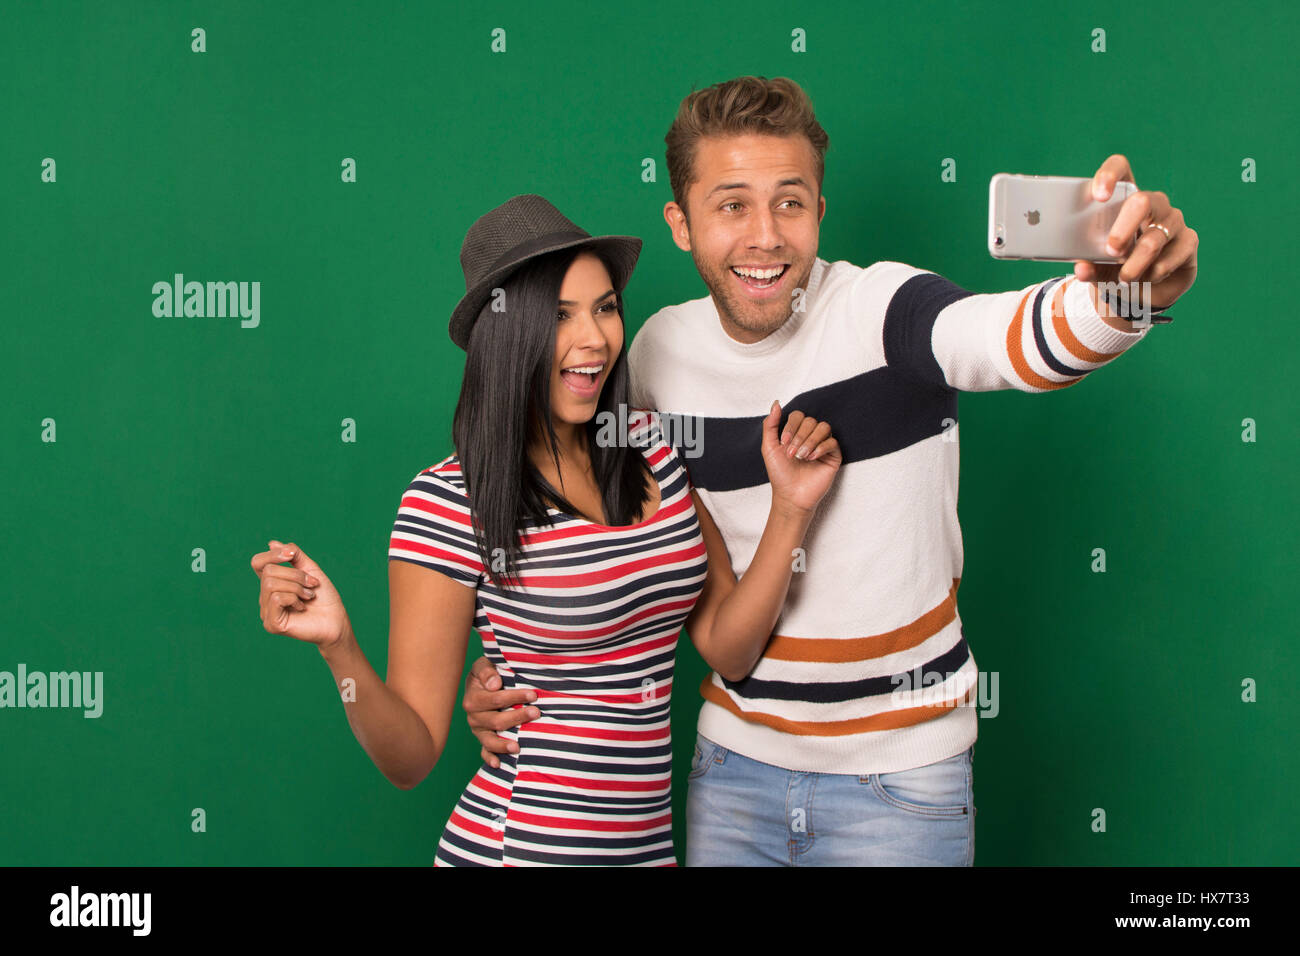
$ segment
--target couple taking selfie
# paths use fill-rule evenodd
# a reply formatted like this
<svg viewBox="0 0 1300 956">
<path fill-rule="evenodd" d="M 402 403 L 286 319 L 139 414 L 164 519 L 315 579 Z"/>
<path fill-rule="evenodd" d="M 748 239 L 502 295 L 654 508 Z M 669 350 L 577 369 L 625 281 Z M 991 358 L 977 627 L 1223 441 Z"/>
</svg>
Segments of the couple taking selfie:
<svg viewBox="0 0 1300 956">
<path fill-rule="evenodd" d="M 1150 281 L 1150 302 L 1168 307 L 1195 279 L 1197 237 L 1162 192 L 1134 192 L 1110 231 L 1122 265 L 1076 262 L 1074 272 L 1006 293 L 972 294 L 932 272 L 888 260 L 865 267 L 818 257 L 826 134 L 796 82 L 746 76 L 688 94 L 666 136 L 672 195 L 663 212 L 675 244 L 690 254 L 710 295 L 656 311 L 628 346 L 623 295 L 642 243 L 632 236 L 588 234 L 540 196 L 519 194 L 476 220 L 461 246 L 466 293 L 450 316 L 450 337 L 467 355 L 449 455 L 415 475 L 402 495 L 389 545 L 390 629 L 386 682 L 364 657 L 335 584 L 296 544 L 274 540 L 252 559 L 265 629 L 317 645 L 343 694 L 348 720 L 359 742 L 390 782 L 410 790 L 434 769 L 450 735 L 471 630 L 483 642 L 461 702 L 484 757 L 444 828 L 434 865 L 672 865 L 670 703 L 678 634 L 683 629 L 708 666 L 687 792 L 687 865 L 971 865 L 974 853 L 973 756 L 977 671 L 955 604 L 963 557 L 958 517 L 957 392 L 1005 389 L 1042 393 L 1071 385 L 1131 347 L 1150 329 L 1118 316 L 1096 282 Z M 1111 155 L 1093 177 L 1098 202 L 1133 176 L 1123 155 Z M 685 421 L 696 428 L 690 449 L 675 441 Z"/>
</svg>

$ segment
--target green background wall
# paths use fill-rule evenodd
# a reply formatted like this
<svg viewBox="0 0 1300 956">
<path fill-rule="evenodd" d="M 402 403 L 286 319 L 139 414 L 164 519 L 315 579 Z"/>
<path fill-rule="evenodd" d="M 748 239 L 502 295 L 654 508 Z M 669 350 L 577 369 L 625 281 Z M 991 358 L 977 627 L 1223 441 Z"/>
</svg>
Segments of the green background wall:
<svg viewBox="0 0 1300 956">
<path fill-rule="evenodd" d="M 446 455 L 464 355 L 448 339 L 445 319 L 463 290 L 458 248 L 471 221 L 515 193 L 540 192 L 590 231 L 639 234 L 646 247 L 627 294 L 630 332 L 661 306 L 706 294 L 689 258 L 671 243 L 660 212 L 670 193 L 662 137 L 686 92 L 739 74 L 792 75 L 811 94 L 830 137 L 820 254 L 830 260 L 905 260 L 980 292 L 1020 288 L 1070 266 L 992 261 L 985 248 L 988 177 L 999 171 L 1088 176 L 1114 151 L 1130 157 L 1139 188 L 1165 190 L 1201 236 L 1197 285 L 1131 354 L 1061 393 L 962 395 L 961 514 L 966 550 L 959 606 L 980 670 L 999 672 L 1000 713 L 982 721 L 976 750 L 977 864 L 1284 864 L 1298 861 L 1294 596 L 1296 575 L 1296 331 L 1286 285 L 1293 276 L 1297 138 L 1294 4 L 1119 3 L 631 5 L 503 4 L 4 3 L 0 23 L 0 256 L 6 312 L 0 356 L 4 550 L 0 669 L 104 671 L 104 711 L 0 709 L 0 864 L 430 864 L 444 822 L 478 759 L 461 714 L 443 763 L 413 792 L 391 787 L 353 738 L 327 668 L 313 648 L 262 630 L 250 557 L 273 537 L 298 543 L 338 584 L 367 657 L 386 672 L 388 538 L 401 492 L 414 473 Z M 154 318 L 152 285 L 179 272 L 194 280 L 261 282 L 261 325 L 242 329 L 237 318 Z M 684 859 L 684 798 L 703 663 L 683 639 L 674 704 L 677 848 Z M 190 52 L 192 28 L 206 29 L 207 53 Z M 507 53 L 489 51 L 494 27 L 506 29 Z M 807 30 L 807 53 L 790 51 L 792 29 Z M 340 181 L 343 158 L 356 158 L 357 183 Z M 940 181 L 943 158 L 957 160 L 957 182 Z M 1090 52 L 1095 27 L 1106 29 L 1108 52 Z M 658 181 L 642 182 L 642 158 L 657 160 Z M 1095 547 L 1107 549 L 1107 573 L 1090 570 Z M 193 808 L 207 811 L 207 832 L 191 833 Z M 1244 678 L 1258 682 L 1258 702 L 1241 701 Z M 1243 158 L 1258 163 L 1258 182 L 1242 182 Z M 44 158 L 57 161 L 57 182 L 41 182 Z M 342 419 L 358 423 L 355 443 L 340 440 Z M 1242 419 L 1257 422 L 1257 442 L 1242 442 Z M 1107 832 L 1090 829 L 1095 807 L 1107 811 Z M 206 571 L 192 571 L 192 549 L 205 549 Z M 44 419 L 57 422 L 57 442 L 42 441 Z"/>
</svg>

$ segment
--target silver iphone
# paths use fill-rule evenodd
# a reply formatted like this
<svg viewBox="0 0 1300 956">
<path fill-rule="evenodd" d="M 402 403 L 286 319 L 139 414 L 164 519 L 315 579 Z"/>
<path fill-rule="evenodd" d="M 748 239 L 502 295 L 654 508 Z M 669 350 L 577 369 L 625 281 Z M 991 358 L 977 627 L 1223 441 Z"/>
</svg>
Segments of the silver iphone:
<svg viewBox="0 0 1300 956">
<path fill-rule="evenodd" d="M 989 252 L 995 258 L 1052 261 L 1084 260 L 1096 263 L 1115 263 L 1121 261 L 1105 252 L 1106 239 L 1123 203 L 1137 188 L 1132 182 L 1118 182 L 1109 200 L 1101 203 L 1092 197 L 1092 177 L 1039 176 L 998 173 L 990 180 L 988 243 Z"/>
</svg>

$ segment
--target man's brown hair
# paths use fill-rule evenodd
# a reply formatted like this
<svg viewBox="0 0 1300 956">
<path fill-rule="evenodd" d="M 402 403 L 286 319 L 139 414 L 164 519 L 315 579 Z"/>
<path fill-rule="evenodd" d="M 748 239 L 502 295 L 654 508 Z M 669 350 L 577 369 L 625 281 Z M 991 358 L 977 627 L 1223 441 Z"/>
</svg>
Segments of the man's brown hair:
<svg viewBox="0 0 1300 956">
<path fill-rule="evenodd" d="M 665 137 L 670 183 L 674 199 L 685 212 L 686 191 L 694 176 L 694 162 L 697 144 L 701 137 L 750 133 L 784 136 L 804 135 L 811 142 L 816 158 L 818 190 L 824 179 L 824 157 L 828 144 L 828 135 L 816 119 L 810 98 L 795 81 L 784 77 L 771 79 L 755 76 L 743 76 L 689 93 L 681 102 L 677 115 Z"/>
</svg>

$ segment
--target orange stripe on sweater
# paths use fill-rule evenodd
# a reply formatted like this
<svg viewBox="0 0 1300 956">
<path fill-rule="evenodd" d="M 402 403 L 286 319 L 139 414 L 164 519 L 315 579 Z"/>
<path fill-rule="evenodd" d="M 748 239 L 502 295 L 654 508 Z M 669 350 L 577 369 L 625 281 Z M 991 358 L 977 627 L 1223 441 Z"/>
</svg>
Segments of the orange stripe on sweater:
<svg viewBox="0 0 1300 956">
<path fill-rule="evenodd" d="M 1103 353 L 1092 350 L 1083 344 L 1068 326 L 1063 303 L 1065 286 L 1075 280 L 1069 279 L 1058 287 L 1052 301 L 1052 319 L 1053 327 L 1066 350 L 1075 358 L 1085 362 L 1098 363 L 1108 361 L 1121 353 L 1123 349 L 1112 353 Z"/>
<path fill-rule="evenodd" d="M 858 638 L 804 638 L 781 635 L 774 636 L 763 653 L 763 659 L 815 663 L 846 663 L 875 659 L 917 646 L 949 624 L 956 617 L 956 593 L 960 579 L 955 577 L 948 595 L 937 605 L 912 622 L 884 633 Z"/>
<path fill-rule="evenodd" d="M 1025 307 L 1027 302 L 1036 295 L 1036 289 L 1031 289 L 1022 299 L 1007 332 L 1006 347 L 1008 358 L 1014 370 L 1029 385 L 1046 390 L 1064 388 L 1075 384 L 1085 376 L 1073 378 L 1063 382 L 1055 382 L 1040 375 L 1029 366 L 1022 349 L 1022 337 Z M 1058 290 L 1058 296 L 1062 293 L 1064 288 L 1072 279 L 1068 279 Z"/>
</svg>

